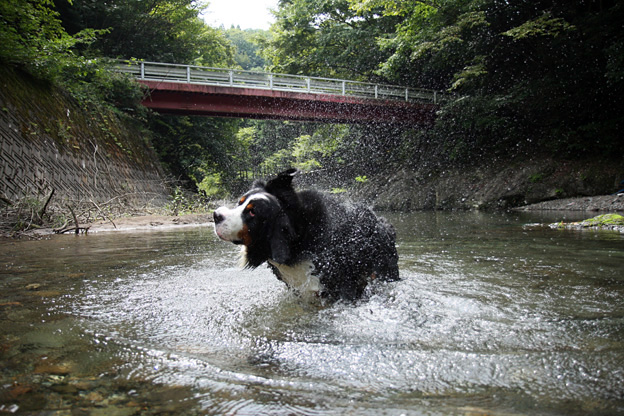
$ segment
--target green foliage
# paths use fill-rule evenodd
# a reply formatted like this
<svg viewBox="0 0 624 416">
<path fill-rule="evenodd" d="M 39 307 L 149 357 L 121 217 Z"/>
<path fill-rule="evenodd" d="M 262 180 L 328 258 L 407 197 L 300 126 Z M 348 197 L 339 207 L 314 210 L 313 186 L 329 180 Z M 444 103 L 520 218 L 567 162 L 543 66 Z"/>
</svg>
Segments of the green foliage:
<svg viewBox="0 0 624 416">
<path fill-rule="evenodd" d="M 519 40 L 537 36 L 546 36 L 555 37 L 565 31 L 573 30 L 574 26 L 570 24 L 561 18 L 554 18 L 549 11 L 544 11 L 542 15 L 534 19 L 529 20 L 520 25 L 502 33 L 503 35 L 510 36 L 515 40 Z"/>
<path fill-rule="evenodd" d="M 234 59 L 237 65 L 246 70 L 263 71 L 266 65 L 266 60 L 261 54 L 260 45 L 266 43 L 270 34 L 263 30 L 249 29 L 243 30 L 233 27 L 224 31 L 225 36 L 235 48 Z"/>
<path fill-rule="evenodd" d="M 377 38 L 392 29 L 396 19 L 392 17 L 381 17 L 376 10 L 359 13 L 350 8 L 348 0 L 327 0 L 320 2 L 316 0 L 281 1 L 276 12 L 277 20 L 272 29 L 272 38 L 264 42 L 264 55 L 270 63 L 272 71 L 299 74 L 367 79 L 374 72 L 380 60 L 388 56 L 377 45 Z"/>
<path fill-rule="evenodd" d="M 198 185 L 199 192 L 208 198 L 212 198 L 224 195 L 223 194 L 223 184 L 221 178 L 221 174 L 217 172 L 213 172 L 211 173 L 207 173 L 202 180 Z"/>
<path fill-rule="evenodd" d="M 98 127 L 106 131 L 105 117 L 100 117 L 97 113 L 120 109 L 143 117 L 146 110 L 139 104 L 144 93 L 136 83 L 117 73 L 108 70 L 106 60 L 101 58 L 90 58 L 80 53 L 81 48 L 86 48 L 100 36 L 107 34 L 107 30 L 97 30 L 90 28 L 83 28 L 72 35 L 67 34 L 61 23 L 60 16 L 51 0 L 37 0 L 19 1 L 10 0 L 0 3 L 0 60 L 6 64 L 23 68 L 38 78 L 48 81 L 65 89 L 86 109 L 94 114 L 93 118 Z M 71 128 L 58 121 L 54 132 L 61 140 L 79 147 L 71 132 Z"/>
<path fill-rule="evenodd" d="M 587 228 L 609 230 L 621 230 L 624 225 L 624 216 L 617 214 L 603 214 L 583 221 L 567 223 L 563 222 L 549 224 L 550 228 L 559 229 L 574 229 L 581 230 Z"/>
<path fill-rule="evenodd" d="M 595 217 L 585 220 L 580 223 L 583 227 L 590 227 L 611 226 L 616 225 L 620 226 L 624 226 L 624 216 L 617 214 L 612 213 L 608 214 L 599 215 Z"/>
<path fill-rule="evenodd" d="M 7 64 L 25 67 L 30 72 L 40 78 L 55 81 L 63 78 L 66 71 L 82 71 L 92 63 L 83 56 L 75 54 L 75 50 L 78 45 L 88 45 L 105 32 L 87 28 L 77 32 L 72 36 L 68 35 L 63 28 L 59 19 L 59 14 L 53 9 L 54 5 L 53 0 L 5 0 L 0 3 L 0 62 Z"/>
<path fill-rule="evenodd" d="M 243 168 L 239 162 L 244 153 L 244 145 L 239 142 L 237 138 L 238 120 L 218 119 L 199 117 L 150 115 L 149 120 L 150 129 L 154 135 L 152 142 L 164 165 L 170 173 L 186 187 L 193 190 L 197 190 L 199 185 L 203 183 L 205 177 L 219 173 L 231 178 L 235 177 L 237 172 Z"/>
<path fill-rule="evenodd" d="M 102 2 L 87 0 L 73 0 L 71 4 L 60 2 L 56 5 L 61 13 L 62 22 L 68 33 L 75 33 L 85 28 L 104 29 L 108 33 L 99 37 L 90 47 L 89 53 L 122 59 L 138 58 L 151 61 L 217 66 L 231 66 L 233 62 L 233 53 L 231 45 L 225 38 L 222 31 L 207 26 L 199 16 L 205 6 L 200 2 L 192 0 L 113 0 Z"/>
<path fill-rule="evenodd" d="M 205 25 L 198 15 L 204 8 L 200 2 L 188 0 L 115 0 L 104 2 L 96 2 L 88 0 L 75 0 L 71 3 L 58 2 L 57 6 L 64 29 L 70 33 L 80 33 L 87 28 L 99 30 L 99 37 L 77 50 L 84 56 L 104 56 L 112 58 L 139 58 L 148 60 L 216 66 L 231 66 L 233 62 L 233 47 L 221 31 Z M 191 190 L 201 189 L 204 193 L 214 195 L 221 181 L 212 180 L 222 173 L 232 178 L 240 166 L 231 163 L 232 159 L 242 158 L 246 145 L 237 143 L 236 133 L 237 121 L 199 118 L 162 116 L 148 112 L 140 105 L 144 92 L 137 83 L 120 74 L 106 70 L 105 59 L 88 59 L 85 66 L 68 68 L 62 82 L 85 107 L 93 108 L 103 103 L 109 103 L 138 119 L 150 130 L 151 141 L 167 171 Z"/>
<path fill-rule="evenodd" d="M 267 157 L 261 165 L 265 170 L 274 172 L 289 167 L 294 167 L 303 171 L 310 171 L 324 167 L 335 167 L 343 162 L 339 154 L 339 150 L 344 143 L 343 139 L 349 134 L 349 127 L 344 125 L 327 125 L 316 129 L 312 134 L 304 134 L 294 138 L 288 147 L 279 150 Z"/>
<path fill-rule="evenodd" d="M 536 173 L 529 176 L 529 181 L 532 183 L 538 183 L 542 181 L 544 177 L 544 175 L 540 173 Z"/>
<path fill-rule="evenodd" d="M 289 72 L 373 79 L 380 77 L 394 83 L 417 87 L 451 90 L 457 93 L 458 100 L 443 107 L 434 127 L 424 140 L 439 140 L 446 152 L 445 159 L 451 161 L 477 161 L 485 155 L 497 157 L 539 151 L 567 157 L 588 154 L 621 157 L 623 148 L 617 143 L 624 125 L 619 108 L 624 108 L 624 34 L 620 27 L 624 17 L 624 4 L 615 1 L 597 2 L 574 1 L 549 3 L 521 2 L 502 3 L 496 0 L 443 0 L 421 1 L 393 0 L 329 0 L 321 2 L 310 0 L 281 1 L 273 31 L 273 40 L 267 43 L 264 53 L 276 69 Z"/>
<path fill-rule="evenodd" d="M 202 213 L 209 212 L 213 209 L 203 196 L 195 193 L 192 193 L 185 189 L 177 185 L 173 190 L 171 197 L 171 201 L 164 207 L 166 213 L 175 216 L 196 213 Z"/>
<path fill-rule="evenodd" d="M 305 170 L 332 169 L 350 170 L 344 181 L 361 180 L 380 168 L 392 163 L 481 163 L 485 160 L 545 152 L 561 157 L 595 155 L 615 158 L 622 157 L 621 133 L 624 129 L 620 108 L 624 108 L 624 4 L 616 1 L 502 2 L 495 0 L 281 0 L 271 32 L 210 28 L 199 18 L 204 3 L 191 0 L 70 0 L 5 0 L 0 3 L 0 59 L 2 63 L 24 68 L 36 76 L 65 87 L 86 108 L 112 107 L 140 120 L 152 132 L 153 144 L 170 173 L 189 187 L 212 197 L 233 184 L 238 172 L 254 172 L 260 167 L 273 171 L 292 166 Z M 164 116 L 149 113 L 140 106 L 143 90 L 125 77 L 108 71 L 104 57 L 148 60 L 216 66 L 239 66 L 245 69 L 267 68 L 280 72 L 388 82 L 405 85 L 454 91 L 455 97 L 439 109 L 435 124 L 428 130 L 407 131 L 386 126 L 352 126 L 270 121 L 248 121 Z M 74 142 L 69 126 L 58 124 L 56 134 L 63 139 Z M 99 128 L 112 130 L 112 125 L 103 118 Z"/>
</svg>

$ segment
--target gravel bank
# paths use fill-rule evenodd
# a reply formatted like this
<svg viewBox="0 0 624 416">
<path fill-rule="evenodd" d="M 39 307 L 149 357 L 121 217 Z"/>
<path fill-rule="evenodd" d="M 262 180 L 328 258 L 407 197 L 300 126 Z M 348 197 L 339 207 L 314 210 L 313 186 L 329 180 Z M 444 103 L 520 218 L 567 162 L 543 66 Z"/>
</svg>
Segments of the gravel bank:
<svg viewBox="0 0 624 416">
<path fill-rule="evenodd" d="M 561 199 L 546 201 L 515 208 L 515 210 L 526 211 L 553 210 L 585 211 L 596 212 L 624 212 L 624 194 L 620 194 L 585 197 L 581 197 Z"/>
</svg>

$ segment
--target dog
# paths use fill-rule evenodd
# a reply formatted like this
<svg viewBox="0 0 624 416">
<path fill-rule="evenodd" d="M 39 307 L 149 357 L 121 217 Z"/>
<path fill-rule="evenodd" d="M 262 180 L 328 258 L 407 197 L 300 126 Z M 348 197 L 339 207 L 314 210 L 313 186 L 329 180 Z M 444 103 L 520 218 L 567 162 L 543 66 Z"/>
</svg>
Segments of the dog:
<svg viewBox="0 0 624 416">
<path fill-rule="evenodd" d="M 391 224 L 363 204 L 341 202 L 335 197 L 313 190 L 296 191 L 291 183 L 298 172 L 295 168 L 279 174 L 267 182 L 256 181 L 250 190 L 241 197 L 234 208 L 220 207 L 213 213 L 215 232 L 222 240 L 243 246 L 243 261 L 245 267 L 254 269 L 266 262 L 273 273 L 291 289 L 301 296 L 333 300 L 356 300 L 362 297 L 368 284 L 373 280 L 386 281 L 399 281 L 398 256 L 395 243 L 396 233 Z"/>
</svg>

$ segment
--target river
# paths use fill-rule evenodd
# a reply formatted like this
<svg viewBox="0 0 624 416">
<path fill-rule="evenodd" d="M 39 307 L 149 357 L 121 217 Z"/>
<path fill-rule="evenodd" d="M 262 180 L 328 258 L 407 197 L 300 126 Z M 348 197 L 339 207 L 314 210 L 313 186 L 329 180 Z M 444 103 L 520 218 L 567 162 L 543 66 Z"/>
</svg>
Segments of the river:
<svg viewBox="0 0 624 416">
<path fill-rule="evenodd" d="M 624 236 L 613 232 L 555 230 L 533 224 L 557 221 L 569 213 L 420 213 L 386 215 L 397 228 L 402 281 L 372 287 L 366 300 L 323 306 L 309 305 L 294 297 L 263 267 L 253 271 L 238 268 L 238 247 L 217 240 L 210 226 L 143 232 L 124 232 L 55 236 L 42 240 L 0 240 L 0 413 L 114 415 L 151 414 L 266 415 L 530 415 L 624 414 Z"/>
</svg>

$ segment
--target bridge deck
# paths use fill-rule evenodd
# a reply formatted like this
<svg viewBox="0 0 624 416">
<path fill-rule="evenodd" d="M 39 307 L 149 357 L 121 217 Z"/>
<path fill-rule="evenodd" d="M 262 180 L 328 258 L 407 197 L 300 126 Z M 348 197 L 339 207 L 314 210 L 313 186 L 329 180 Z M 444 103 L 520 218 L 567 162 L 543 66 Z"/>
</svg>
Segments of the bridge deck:
<svg viewBox="0 0 624 416">
<path fill-rule="evenodd" d="M 399 87 L 342 80 L 255 72 L 227 69 L 143 62 L 132 62 L 118 65 L 118 69 L 133 76 L 149 88 L 150 94 L 143 101 L 144 105 L 157 111 L 165 113 L 230 117 L 308 120 L 338 122 L 392 122 L 426 124 L 432 121 L 438 102 L 445 97 L 434 91 Z"/>
</svg>

